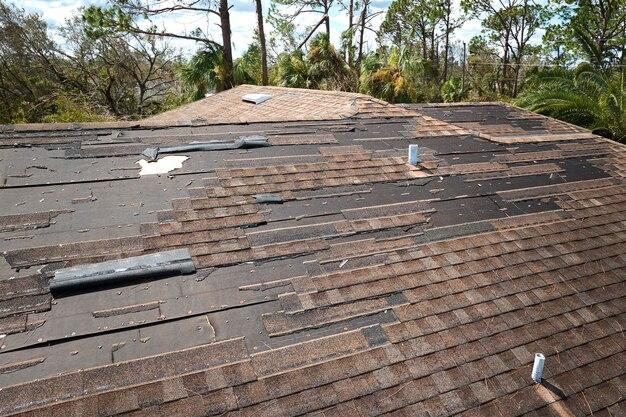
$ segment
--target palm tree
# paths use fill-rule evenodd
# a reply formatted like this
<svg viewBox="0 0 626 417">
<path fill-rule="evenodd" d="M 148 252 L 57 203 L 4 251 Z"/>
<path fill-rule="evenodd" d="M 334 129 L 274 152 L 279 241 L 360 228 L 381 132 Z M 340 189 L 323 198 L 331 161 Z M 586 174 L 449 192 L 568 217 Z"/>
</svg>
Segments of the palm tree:
<svg viewBox="0 0 626 417">
<path fill-rule="evenodd" d="M 433 100 L 425 91 L 429 88 L 423 84 L 421 78 L 428 71 L 420 57 L 412 52 L 410 48 L 404 47 L 399 49 L 394 47 L 388 53 L 383 50 L 366 56 L 361 66 L 360 88 L 362 92 L 393 103 L 404 102 L 415 102 Z"/>
<path fill-rule="evenodd" d="M 291 53 L 285 53 L 280 55 L 274 69 L 275 80 L 275 84 L 285 87 L 304 88 L 308 88 L 308 65 L 302 53 L 298 50 Z"/>
<path fill-rule="evenodd" d="M 356 86 L 356 75 L 350 69 L 340 54 L 329 41 L 327 33 L 320 33 L 311 40 L 308 53 L 305 55 L 298 50 L 291 53 L 282 54 L 278 59 L 275 70 L 275 84 L 288 87 L 311 88 L 315 89 L 353 91 Z"/>
<path fill-rule="evenodd" d="M 320 33 L 311 40 L 307 57 L 309 88 L 332 90 L 352 91 L 356 85 L 356 77 L 351 71 L 341 55 L 335 48 L 330 41 L 327 33 Z"/>
<path fill-rule="evenodd" d="M 180 70 L 180 74 L 182 79 L 185 84 L 193 89 L 192 96 L 192 100 L 196 100 L 202 98 L 208 93 L 213 91 L 217 92 L 225 90 L 241 84 L 250 83 L 259 83 L 258 77 L 254 76 L 259 73 L 250 62 L 248 55 L 255 55 L 256 49 L 251 46 L 244 56 L 234 61 L 232 71 L 224 57 L 222 48 L 208 46 L 196 52 L 189 62 L 182 66 Z"/>
<path fill-rule="evenodd" d="M 593 132 L 615 140 L 626 141 L 626 68 L 620 72 L 604 72 L 594 68 L 588 64 L 582 64 L 570 75 L 548 71 L 535 74 L 530 80 L 524 91 L 516 100 L 516 104 L 530 110 L 588 128 Z"/>
</svg>

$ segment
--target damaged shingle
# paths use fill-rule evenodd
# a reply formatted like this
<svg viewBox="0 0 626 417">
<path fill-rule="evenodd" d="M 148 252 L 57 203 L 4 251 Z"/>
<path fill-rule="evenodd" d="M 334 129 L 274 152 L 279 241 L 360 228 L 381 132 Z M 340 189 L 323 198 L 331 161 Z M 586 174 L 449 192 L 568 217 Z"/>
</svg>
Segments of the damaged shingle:
<svg viewBox="0 0 626 417">
<path fill-rule="evenodd" d="M 54 277 L 50 282 L 50 291 L 79 290 L 89 291 L 100 285 L 116 285 L 134 279 L 149 277 L 158 277 L 181 274 L 188 274 L 195 271 L 195 266 L 188 252 L 185 248 L 166 252 L 162 252 L 122 259 L 107 261 L 100 263 L 83 265 L 57 270 Z"/>
</svg>

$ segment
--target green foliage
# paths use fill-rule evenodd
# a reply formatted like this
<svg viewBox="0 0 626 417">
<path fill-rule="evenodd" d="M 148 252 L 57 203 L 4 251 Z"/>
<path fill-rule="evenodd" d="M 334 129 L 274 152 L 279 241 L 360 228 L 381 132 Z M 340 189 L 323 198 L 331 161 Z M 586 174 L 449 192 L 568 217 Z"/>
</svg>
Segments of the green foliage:
<svg viewBox="0 0 626 417">
<path fill-rule="evenodd" d="M 626 70 L 605 72 L 595 69 L 590 64 L 581 64 L 576 70 L 558 73 L 554 71 L 540 71 L 532 75 L 526 89 L 516 100 L 516 104 L 537 112 L 588 128 L 598 134 L 621 141 L 626 141 Z"/>
<path fill-rule="evenodd" d="M 244 55 L 233 63 L 232 78 L 232 84 L 226 67 L 222 48 L 213 45 L 209 45 L 197 51 L 188 62 L 180 67 L 179 72 L 181 79 L 187 87 L 192 89 L 191 100 L 197 100 L 203 98 L 208 93 L 223 91 L 236 85 L 245 84 L 260 84 L 261 72 L 261 57 L 259 45 L 255 43 L 250 45 Z"/>
<path fill-rule="evenodd" d="M 331 43 L 326 33 L 320 33 L 314 37 L 310 43 L 307 57 L 308 73 L 308 84 L 309 88 L 329 90 L 337 90 L 350 91 L 354 89 L 355 85 L 355 79 L 353 74 L 342 57 Z"/>
<path fill-rule="evenodd" d="M 309 45 L 309 52 L 305 55 L 298 51 L 280 55 L 276 64 L 276 69 L 273 73 L 273 82 L 279 85 L 289 87 L 351 91 L 355 88 L 356 76 L 349 68 L 339 53 L 329 41 L 326 33 L 320 33 L 313 38 Z"/>
<path fill-rule="evenodd" d="M 284 87 L 303 88 L 308 88 L 308 64 L 300 51 L 295 51 L 291 53 L 285 53 L 280 55 L 272 73 L 272 79 L 273 83 Z"/>
<path fill-rule="evenodd" d="M 51 103 L 50 112 L 41 118 L 41 122 L 48 123 L 61 123 L 84 122 L 103 121 L 112 120 L 112 118 L 101 113 L 91 108 L 89 103 L 85 100 L 79 97 L 73 97 L 63 93 L 54 98 Z"/>
<path fill-rule="evenodd" d="M 455 102 L 462 101 L 466 96 L 466 92 L 463 87 L 461 78 L 456 77 L 452 77 L 441 86 L 441 95 L 444 102 Z"/>
<path fill-rule="evenodd" d="M 222 50 L 211 45 L 207 45 L 204 49 L 198 50 L 188 62 L 180 68 L 180 74 L 181 78 L 185 84 L 193 88 L 192 99 L 197 100 L 204 97 L 207 93 L 215 91 L 221 91 L 229 87 L 226 83 L 227 77 Z"/>
<path fill-rule="evenodd" d="M 270 84 L 292 87 L 361 92 L 395 103 L 410 102 L 513 100 L 522 90 L 518 103 L 540 112 L 588 127 L 607 136 L 624 140 L 624 74 L 616 69 L 626 64 L 626 0 L 501 0 L 462 0 L 463 14 L 453 13 L 451 0 L 391 0 L 377 35 L 378 47 L 372 51 L 369 43 L 360 53 L 360 16 L 364 13 L 367 34 L 369 19 L 381 11 L 368 9 L 369 0 L 355 0 L 350 5 L 333 0 L 275 0 L 271 5 L 267 19 L 275 29 L 269 36 L 270 64 Z M 161 0 L 112 0 L 80 10 L 82 14 L 57 31 L 58 46 L 53 40 L 43 19 L 0 1 L 0 123 L 141 118 L 237 85 L 261 83 L 261 49 L 256 36 L 242 56 L 231 64 L 226 62 L 227 50 L 198 29 L 174 34 L 153 25 L 152 18 L 178 10 L 217 15 L 217 2 L 198 2 L 194 0 L 174 0 L 171 7 L 163 7 Z M 339 3 L 344 11 L 353 10 L 353 26 L 342 31 L 339 50 L 330 42 L 323 19 L 316 28 L 299 25 L 298 16 L 311 13 L 323 16 Z M 461 43 L 450 42 L 450 35 L 468 17 L 480 18 L 484 32 L 470 41 L 466 58 Z M 197 42 L 199 50 L 185 61 L 158 39 L 175 38 Z M 535 41 L 537 28 L 546 28 L 541 43 Z M 584 59 L 590 63 L 575 70 L 567 69 Z M 300 43 L 310 35 L 314 35 L 305 46 Z"/>
<path fill-rule="evenodd" d="M 388 51 L 382 49 L 366 57 L 362 66 L 361 81 L 361 92 L 365 93 L 392 103 L 427 102 L 440 101 L 439 88 L 436 83 L 426 81 L 424 76 L 429 70 L 429 65 L 424 63 L 421 57 L 413 52 L 410 48 L 393 48 Z"/>
<path fill-rule="evenodd" d="M 122 32 L 126 31 L 131 27 L 132 21 L 132 16 L 116 4 L 113 4 L 107 8 L 93 5 L 86 8 L 83 12 L 82 20 L 87 23 L 85 32 L 91 39 L 97 39 L 107 35 L 113 32 Z"/>
<path fill-rule="evenodd" d="M 563 19 L 568 22 L 566 26 L 588 62 L 597 68 L 607 69 L 616 64 L 625 62 L 624 50 L 626 45 L 626 0 L 564 0 L 565 5 L 562 12 Z"/>
<path fill-rule="evenodd" d="M 262 71 L 261 62 L 261 50 L 259 42 L 256 42 L 249 45 L 248 48 L 241 57 L 235 60 L 233 69 L 235 82 L 241 84 L 245 83 L 259 85 L 261 84 L 261 75 Z"/>
</svg>

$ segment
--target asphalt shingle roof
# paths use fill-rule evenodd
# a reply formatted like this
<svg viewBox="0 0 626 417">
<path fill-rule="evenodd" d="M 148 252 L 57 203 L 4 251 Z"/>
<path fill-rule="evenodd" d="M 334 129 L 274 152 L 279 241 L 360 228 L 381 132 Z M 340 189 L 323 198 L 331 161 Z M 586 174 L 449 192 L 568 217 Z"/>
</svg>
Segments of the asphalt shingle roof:
<svg viewBox="0 0 626 417">
<path fill-rule="evenodd" d="M 301 121 L 343 119 L 350 117 L 381 117 L 410 115 L 409 111 L 363 94 L 332 91 L 326 91 L 268 86 L 241 85 L 234 88 L 189 104 L 152 117 L 145 121 L 161 123 L 187 121 L 204 121 L 228 123 L 268 122 L 272 121 Z M 243 95 L 259 93 L 270 95 L 270 99 L 260 104 L 255 104 L 242 101 Z"/>
<path fill-rule="evenodd" d="M 267 120 L 256 110 L 240 110 L 239 123 L 207 117 L 189 123 L 174 116 L 141 123 L 3 127 L 0 133 L 0 243 L 0 415 L 50 415 L 285 416 L 289 415 L 518 416 L 625 415 L 626 235 L 625 147 L 575 127 L 497 103 L 398 107 L 367 98 L 377 111 L 340 116 L 333 97 L 328 112 L 318 111 L 310 122 L 301 117 L 313 108 Z M 69 293 L 49 293 L 49 281 L 57 269 L 181 248 L 188 249 L 196 269 L 194 274 L 152 277 Z M 139 176 L 138 160 L 144 148 L 213 140 L 230 141 L 249 135 L 267 136 L 270 146 L 250 149 L 187 152 L 183 167 L 161 175 Z M 546 355 L 545 382 L 535 385 L 530 376 L 535 352 Z M 408 144 L 420 145 L 421 163 L 416 167 L 406 164 Z M 211 97 L 211 107 L 231 101 L 227 93 Z"/>
</svg>

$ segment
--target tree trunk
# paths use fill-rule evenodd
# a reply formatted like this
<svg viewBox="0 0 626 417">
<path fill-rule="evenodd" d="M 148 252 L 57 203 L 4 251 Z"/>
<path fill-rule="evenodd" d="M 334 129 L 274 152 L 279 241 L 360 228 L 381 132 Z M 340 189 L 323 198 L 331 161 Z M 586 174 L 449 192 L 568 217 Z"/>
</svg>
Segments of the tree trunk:
<svg viewBox="0 0 626 417">
<path fill-rule="evenodd" d="M 325 13 L 326 17 L 325 24 L 326 33 L 330 43 L 330 14 L 329 16 L 330 10 L 330 6 L 327 1 L 326 3 L 325 1 L 324 8 Z"/>
<path fill-rule="evenodd" d="M 461 83 L 462 87 L 462 91 L 465 92 L 465 86 L 466 68 L 466 64 L 467 60 L 466 55 L 466 44 L 467 43 L 463 42 L 463 53 L 462 72 L 462 79 Z"/>
<path fill-rule="evenodd" d="M 422 57 L 425 62 L 428 58 L 428 53 L 427 48 L 428 50 L 427 41 L 427 35 L 425 29 L 422 28 L 420 31 L 422 35 L 421 37 L 422 39 Z"/>
<path fill-rule="evenodd" d="M 451 0 L 446 0 L 445 5 L 446 3 L 446 10 L 445 33 L 445 39 L 444 46 L 445 48 L 444 55 L 443 81 L 446 82 L 448 78 L 448 70 L 449 48 L 450 22 L 451 8 Z"/>
<path fill-rule="evenodd" d="M 502 65 L 503 63 L 502 72 L 502 82 L 500 88 L 501 94 L 506 94 L 508 82 L 509 82 L 508 77 L 509 53 L 510 46 L 509 41 L 510 32 L 508 28 L 504 40 L 504 51 Z"/>
<path fill-rule="evenodd" d="M 261 56 L 262 77 L 261 80 L 262 85 L 268 85 L 268 73 L 267 56 L 266 41 L 264 32 L 263 19 L 262 0 L 255 0 L 256 4 L 256 8 L 258 24 L 258 31 L 260 44 Z"/>
<path fill-rule="evenodd" d="M 353 37 L 353 31 L 354 9 L 354 0 L 350 0 L 349 4 L 348 13 L 348 24 L 349 36 L 347 52 L 347 60 L 348 64 L 352 69 L 354 66 L 354 60 Z"/>
<path fill-rule="evenodd" d="M 224 89 L 228 89 L 234 87 L 233 72 L 233 61 L 232 52 L 231 33 L 228 0 L 220 0 L 219 7 L 220 23 L 222 35 L 222 44 L 226 77 L 224 81 Z"/>
<path fill-rule="evenodd" d="M 363 8 L 361 13 L 360 24 L 359 44 L 357 60 L 356 64 L 357 68 L 357 72 L 360 76 L 360 66 L 362 61 L 363 53 L 364 36 L 365 28 L 365 21 L 367 13 L 368 0 L 363 1 Z"/>
</svg>

